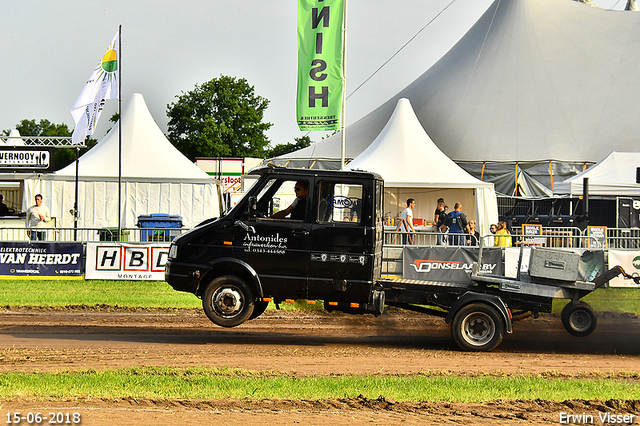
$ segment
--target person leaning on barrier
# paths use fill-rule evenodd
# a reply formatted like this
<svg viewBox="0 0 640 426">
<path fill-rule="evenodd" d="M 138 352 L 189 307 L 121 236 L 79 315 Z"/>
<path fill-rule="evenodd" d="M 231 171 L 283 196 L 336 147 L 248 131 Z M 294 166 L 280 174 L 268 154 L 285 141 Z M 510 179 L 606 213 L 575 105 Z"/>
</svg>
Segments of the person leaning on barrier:
<svg viewBox="0 0 640 426">
<path fill-rule="evenodd" d="M 469 234 L 467 238 L 467 245 L 473 246 L 477 246 L 479 243 L 480 238 L 480 234 L 476 229 L 476 221 L 472 219 L 468 221 Z"/>
<path fill-rule="evenodd" d="M 27 211 L 25 221 L 26 219 L 27 234 L 33 242 L 37 240 L 42 241 L 46 239 L 46 231 L 32 229 L 35 228 L 44 228 L 48 226 L 47 223 L 52 220 L 48 207 L 42 205 L 42 195 L 38 193 L 35 197 L 35 205 L 30 207 Z"/>
<path fill-rule="evenodd" d="M 503 221 L 500 221 L 497 226 L 497 230 L 495 234 L 494 241 L 494 246 L 505 247 L 512 247 L 512 240 L 511 235 L 507 228 L 507 223 Z"/>
</svg>

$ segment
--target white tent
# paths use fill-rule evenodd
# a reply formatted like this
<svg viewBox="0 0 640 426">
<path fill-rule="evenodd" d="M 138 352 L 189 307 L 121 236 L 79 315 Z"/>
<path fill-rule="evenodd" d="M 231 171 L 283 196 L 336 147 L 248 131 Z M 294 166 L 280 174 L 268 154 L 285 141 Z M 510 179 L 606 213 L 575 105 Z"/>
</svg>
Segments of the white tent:
<svg viewBox="0 0 640 426">
<path fill-rule="evenodd" d="M 150 113 L 142 95 L 137 93 L 132 97 L 119 122 L 102 140 L 79 159 L 79 222 L 78 227 L 118 227 L 119 128 L 122 123 L 122 181 L 121 223 L 124 228 L 136 227 L 138 216 L 156 213 L 163 213 L 182 216 L 184 226 L 191 227 L 206 219 L 220 215 L 220 190 L 215 180 L 189 160 L 170 143 L 158 127 Z M 73 163 L 57 172 L 26 179 L 24 183 L 23 212 L 31 205 L 35 195 L 41 193 L 53 216 L 57 218 L 57 227 L 73 228 L 73 216 L 70 211 L 74 206 L 76 165 Z"/>
<path fill-rule="evenodd" d="M 438 147 L 449 157 L 475 176 L 495 183 L 497 192 L 513 194 L 516 180 L 533 177 L 527 184 L 530 195 L 545 195 L 545 191 L 538 191 L 536 181 L 552 189 L 550 173 L 555 184 L 580 172 L 584 164 L 590 165 L 604 158 L 611 150 L 630 151 L 637 149 L 637 136 L 640 132 L 640 85 L 637 80 L 640 63 L 640 13 L 606 10 L 569 0 L 496 0 L 461 40 L 435 64 L 398 94 L 346 129 L 346 157 L 355 158 L 372 142 L 389 118 L 399 97 L 410 99 L 420 121 Z M 318 159 L 315 166 L 333 167 L 328 158 L 339 166 L 341 137 L 338 133 L 305 149 L 279 157 L 277 163 L 302 164 L 310 158 Z"/>
<path fill-rule="evenodd" d="M 353 170 L 359 169 L 376 172 L 385 179 L 385 212 L 389 211 L 394 215 L 406 208 L 406 198 L 416 198 L 414 217 L 423 218 L 429 221 L 433 220 L 437 199 L 443 196 L 453 211 L 454 202 L 461 202 L 468 217 L 477 219 L 479 233 L 488 234 L 490 224 L 497 222 L 498 214 L 495 191 L 492 184 L 480 181 L 469 174 L 447 157 L 433 142 L 427 134 L 418 120 L 409 100 L 405 98 L 398 100 L 395 110 L 386 125 L 374 141 L 359 156 L 346 166 Z M 475 212 L 471 212 L 471 206 L 475 206 Z"/>
<path fill-rule="evenodd" d="M 589 195 L 608 196 L 640 196 L 640 184 L 636 183 L 636 177 L 637 169 L 640 168 L 640 152 L 613 152 L 604 159 L 592 167 L 565 181 L 555 185 L 554 194 L 559 195 L 581 195 L 583 192 L 583 179 L 588 178 Z"/>
</svg>

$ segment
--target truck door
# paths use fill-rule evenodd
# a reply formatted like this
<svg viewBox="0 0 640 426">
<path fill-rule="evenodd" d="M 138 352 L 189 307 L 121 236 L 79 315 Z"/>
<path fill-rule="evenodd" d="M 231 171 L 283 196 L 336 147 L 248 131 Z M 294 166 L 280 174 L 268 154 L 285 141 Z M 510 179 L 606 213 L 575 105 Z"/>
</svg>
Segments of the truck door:
<svg viewBox="0 0 640 426">
<path fill-rule="evenodd" d="M 363 182 L 345 182 L 337 179 L 324 179 L 317 182 L 315 198 L 318 202 L 314 205 L 311 244 L 311 251 L 309 285 L 309 299 L 317 299 L 341 302 L 360 302 L 368 300 L 371 291 L 373 270 L 375 260 L 373 244 L 375 233 L 371 226 L 372 214 L 371 190 L 367 191 Z"/>
<path fill-rule="evenodd" d="M 295 194 L 303 192 L 305 184 L 309 188 L 310 182 L 304 179 L 298 180 L 273 176 L 264 182 L 256 198 L 257 216 L 236 221 L 233 246 L 237 252 L 236 256 L 249 264 L 259 275 L 265 297 L 292 298 L 290 299 L 307 298 L 309 266 L 310 226 L 309 219 L 310 195 L 298 198 Z M 282 215 L 287 209 L 292 211 L 283 218 Z M 291 207 L 296 199 L 295 208 Z"/>
</svg>

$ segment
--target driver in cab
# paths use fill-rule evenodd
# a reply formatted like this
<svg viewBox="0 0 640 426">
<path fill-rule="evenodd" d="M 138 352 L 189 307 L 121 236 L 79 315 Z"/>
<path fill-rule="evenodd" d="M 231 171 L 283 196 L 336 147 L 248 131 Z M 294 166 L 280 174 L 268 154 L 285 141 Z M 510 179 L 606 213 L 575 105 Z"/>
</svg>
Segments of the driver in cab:
<svg viewBox="0 0 640 426">
<path fill-rule="evenodd" d="M 294 188 L 296 194 L 296 198 L 290 206 L 285 209 L 271 215 L 270 218 L 279 219 L 285 218 L 286 216 L 290 214 L 289 219 L 298 220 L 305 220 L 306 199 L 308 192 L 308 181 L 297 181 Z"/>
</svg>

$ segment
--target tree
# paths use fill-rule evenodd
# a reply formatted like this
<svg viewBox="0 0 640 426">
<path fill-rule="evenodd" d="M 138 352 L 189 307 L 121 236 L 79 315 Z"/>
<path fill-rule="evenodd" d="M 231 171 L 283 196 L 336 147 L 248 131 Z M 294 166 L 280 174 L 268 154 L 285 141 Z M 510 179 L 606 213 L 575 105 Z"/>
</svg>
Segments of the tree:
<svg viewBox="0 0 640 426">
<path fill-rule="evenodd" d="M 42 119 L 38 122 L 34 119 L 23 119 L 15 128 L 19 131 L 22 136 L 31 136 L 35 137 L 42 136 L 71 136 L 72 132 L 68 128 L 67 124 L 55 124 L 46 119 Z M 57 148 L 54 153 L 55 168 L 60 169 L 73 162 L 76 157 L 76 150 L 73 148 Z M 81 155 L 98 142 L 94 139 L 88 138 L 85 143 L 87 147 L 80 150 Z M 10 130 L 4 130 L 3 133 L 9 136 Z"/>
<path fill-rule="evenodd" d="M 184 154 L 193 161 L 198 157 L 221 157 L 226 156 L 240 157 L 249 156 L 262 158 L 269 141 L 265 133 L 273 124 L 261 120 L 270 101 L 255 94 L 254 87 L 249 85 L 246 80 L 227 76 L 221 76 L 201 85 L 196 85 L 194 90 L 179 95 L 176 102 L 167 105 L 168 127 L 168 139 Z"/>
<path fill-rule="evenodd" d="M 310 136 L 306 135 L 299 138 L 294 138 L 295 142 L 296 143 L 279 144 L 272 148 L 267 151 L 265 157 L 268 158 L 272 158 L 280 156 L 310 146 L 312 142 L 311 141 Z"/>
</svg>

